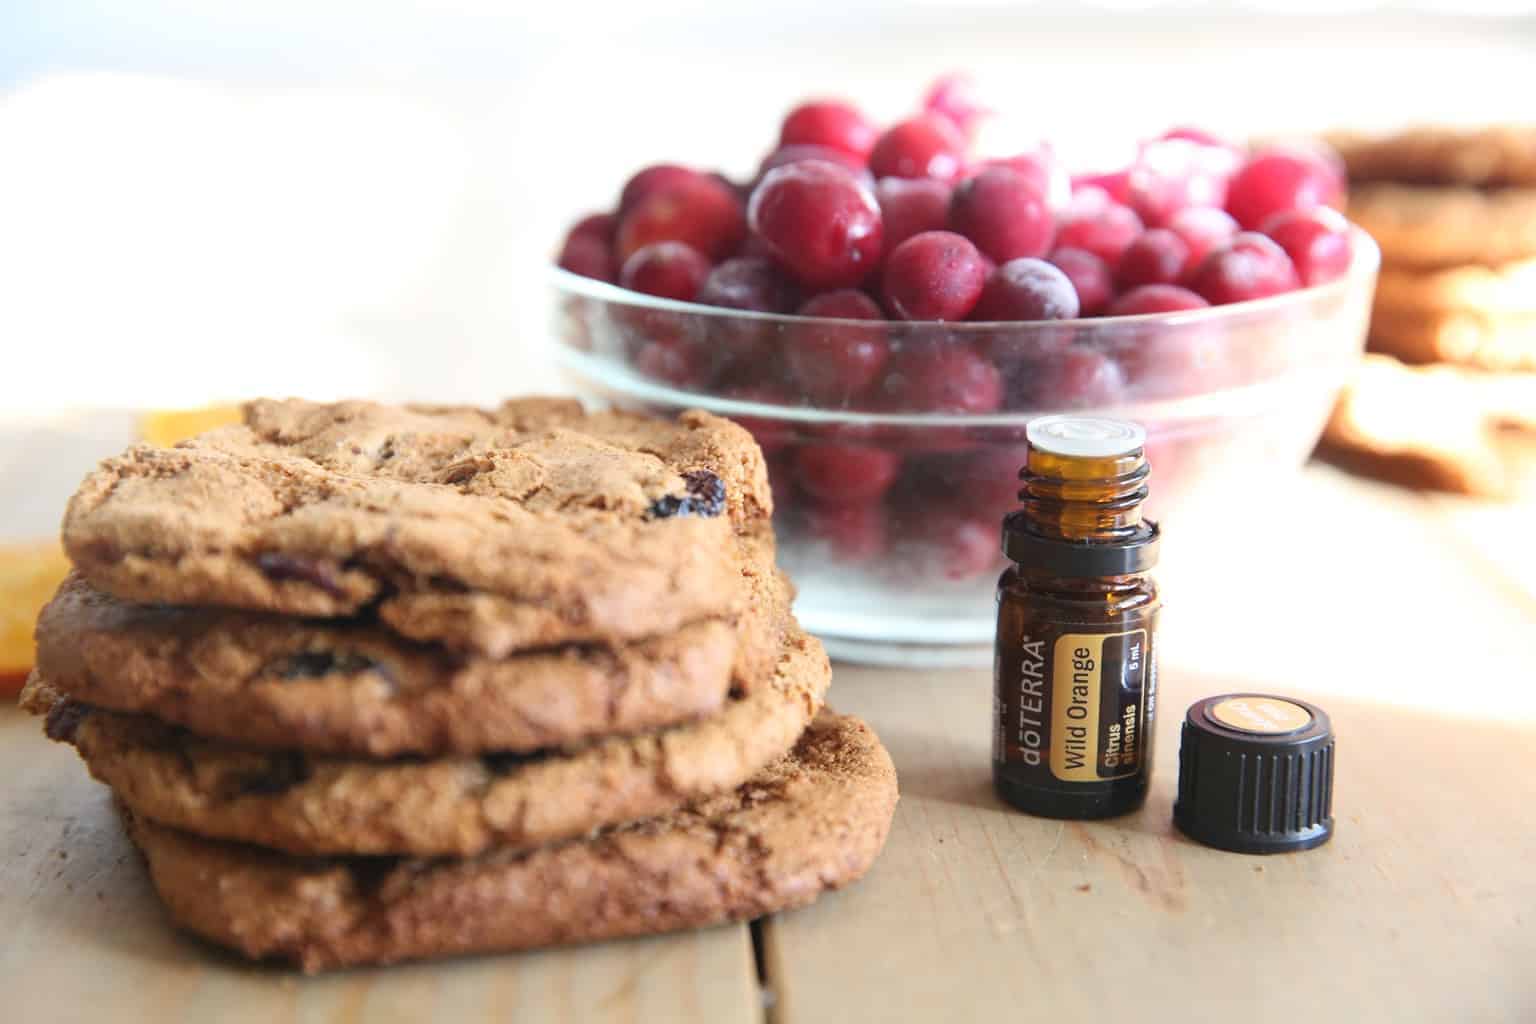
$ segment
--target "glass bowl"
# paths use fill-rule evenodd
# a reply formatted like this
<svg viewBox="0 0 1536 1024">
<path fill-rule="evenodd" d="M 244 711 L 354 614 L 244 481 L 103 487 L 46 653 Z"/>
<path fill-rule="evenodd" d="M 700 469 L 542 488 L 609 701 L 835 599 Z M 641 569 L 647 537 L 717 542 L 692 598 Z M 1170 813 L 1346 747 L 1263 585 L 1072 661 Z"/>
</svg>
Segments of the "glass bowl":
<svg viewBox="0 0 1536 1024">
<path fill-rule="evenodd" d="M 1367 235 L 1356 230 L 1352 268 L 1338 281 L 1274 297 L 1176 314 L 1045 322 L 961 323 L 836 320 L 745 312 L 652 298 L 556 269 L 553 280 L 559 361 L 583 398 L 624 408 L 664 413 L 698 407 L 739 421 L 756 436 L 770 464 L 781 563 L 798 585 L 796 612 L 843 659 L 914 664 L 985 663 L 990 657 L 1001 516 L 1015 505 L 1027 421 L 1042 414 L 1075 411 L 1132 419 L 1146 426 L 1152 475 L 1149 514 L 1168 527 L 1240 508 L 1257 482 L 1270 489 L 1303 463 L 1314 446 L 1339 389 L 1362 350 L 1380 253 Z M 859 351 L 867 372 L 870 346 L 888 351 L 883 368 L 864 386 L 827 349 Z"/>
</svg>

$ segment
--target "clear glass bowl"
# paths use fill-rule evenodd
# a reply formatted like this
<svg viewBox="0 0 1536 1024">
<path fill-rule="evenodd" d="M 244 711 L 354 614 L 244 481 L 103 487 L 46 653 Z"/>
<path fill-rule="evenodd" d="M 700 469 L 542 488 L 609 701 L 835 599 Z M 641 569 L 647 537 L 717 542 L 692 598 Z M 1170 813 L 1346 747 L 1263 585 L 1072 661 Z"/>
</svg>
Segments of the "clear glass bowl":
<svg viewBox="0 0 1536 1024">
<path fill-rule="evenodd" d="M 699 407 L 734 419 L 751 429 L 769 458 L 781 562 L 799 586 L 796 612 L 836 656 L 855 660 L 934 664 L 985 663 L 991 655 L 1000 517 L 1014 505 L 1026 422 L 1044 413 L 1080 411 L 1131 419 L 1146 426 L 1152 471 L 1150 511 L 1165 527 L 1238 507 L 1258 481 L 1269 489 L 1302 464 L 1314 446 L 1341 384 L 1362 351 L 1379 254 L 1370 238 L 1357 230 L 1351 272 L 1335 282 L 1275 297 L 1177 314 L 1030 323 L 904 323 L 837 320 L 750 313 L 652 298 L 554 269 L 559 360 L 582 396 L 619 407 L 659 412 Z M 835 376 L 819 378 L 815 401 L 798 384 L 784 354 L 810 338 L 884 342 L 891 355 L 876 383 L 854 394 L 841 391 Z M 1002 405 L 984 414 L 931 410 L 944 396 L 928 366 L 957 345 L 982 355 L 986 365 L 957 398 L 1002 390 Z M 868 497 L 888 479 L 883 495 Z"/>
</svg>

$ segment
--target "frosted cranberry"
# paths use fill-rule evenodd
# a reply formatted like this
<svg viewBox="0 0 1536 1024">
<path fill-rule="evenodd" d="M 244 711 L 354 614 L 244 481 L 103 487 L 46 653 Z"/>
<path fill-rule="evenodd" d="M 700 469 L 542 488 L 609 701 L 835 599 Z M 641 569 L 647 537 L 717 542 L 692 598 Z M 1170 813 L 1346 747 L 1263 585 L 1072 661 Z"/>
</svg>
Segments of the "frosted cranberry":
<svg viewBox="0 0 1536 1024">
<path fill-rule="evenodd" d="M 1292 211 L 1279 214 L 1265 223 L 1263 232 L 1280 245 L 1290 257 L 1302 284 L 1312 286 L 1340 278 L 1348 269 L 1353 254 L 1348 222 L 1336 211 L 1325 207 L 1305 212 Z"/>
<path fill-rule="evenodd" d="M 921 524 L 923 540 L 930 547 L 937 562 L 937 570 L 951 580 L 971 579 L 993 570 L 1001 560 L 999 548 L 1000 523 L 990 518 L 951 512 L 925 516 Z"/>
<path fill-rule="evenodd" d="M 1185 272 L 1189 259 L 1189 249 L 1180 236 L 1170 230 L 1154 228 L 1137 237 L 1126 249 L 1116 270 L 1116 282 L 1121 289 L 1131 289 L 1141 285 L 1168 284 L 1179 280 Z"/>
<path fill-rule="evenodd" d="M 879 502 L 850 504 L 818 504 L 807 507 L 805 514 L 806 531 L 813 537 L 829 543 L 835 560 L 855 563 L 868 561 L 884 556 L 889 546 L 886 511 Z"/>
<path fill-rule="evenodd" d="M 1144 148 L 1137 162 L 1129 171 L 1128 190 L 1130 205 L 1147 225 L 1161 226 L 1177 211 L 1190 207 L 1221 206 L 1226 199 L 1228 179 L 1233 171 L 1222 151 L 1188 141 L 1175 139 L 1156 142 Z"/>
<path fill-rule="evenodd" d="M 887 307 L 898 317 L 908 320 L 962 320 L 971 312 L 980 296 L 987 273 L 980 253 L 968 239 L 948 231 L 932 231 L 919 234 L 901 243 L 887 257 L 882 282 L 882 291 Z"/>
<path fill-rule="evenodd" d="M 789 164 L 769 172 L 754 190 L 747 211 L 752 230 L 770 246 L 779 262 L 800 282 L 820 289 L 855 286 L 867 276 L 881 256 L 883 228 L 879 206 L 870 190 L 845 168 L 827 161 L 809 160 Z"/>
<path fill-rule="evenodd" d="M 774 265 L 765 260 L 738 258 L 722 262 L 710 272 L 698 294 L 697 301 L 707 305 L 756 312 L 783 312 L 792 307 L 795 300 L 793 287 Z"/>
<path fill-rule="evenodd" d="M 768 154 L 759 165 L 758 176 L 754 184 L 770 171 L 787 165 L 805 160 L 820 160 L 840 165 L 855 173 L 863 181 L 870 178 L 863 160 L 842 150 L 826 146 L 807 144 L 780 146 Z"/>
<path fill-rule="evenodd" d="M 889 348 L 883 327 L 850 323 L 835 324 L 797 324 L 789 330 L 785 345 L 785 358 L 792 375 L 804 393 L 821 404 L 844 404 L 866 391 L 879 375 L 888 360 Z M 798 310 L 798 315 L 843 320 L 884 321 L 883 312 L 871 298 L 857 290 L 841 290 L 816 295 Z"/>
<path fill-rule="evenodd" d="M 966 144 L 960 133 L 948 119 L 928 113 L 896 123 L 880 137 L 870 155 L 869 168 L 876 177 L 932 178 L 951 183 L 960 177 L 964 169 Z"/>
<path fill-rule="evenodd" d="M 812 497 L 827 503 L 854 504 L 871 502 L 881 497 L 897 477 L 900 467 L 900 456 L 888 450 L 872 446 L 853 444 L 818 443 L 804 446 L 795 455 L 795 465 L 801 488 Z"/>
<path fill-rule="evenodd" d="M 1176 213 L 1168 220 L 1166 227 L 1182 239 L 1189 250 L 1185 268 L 1190 271 L 1199 266 L 1210 252 L 1229 243 L 1241 228 L 1225 210 L 1209 207 L 1190 207 Z"/>
<path fill-rule="evenodd" d="M 740 202 L 729 188 L 709 178 L 697 177 L 690 182 L 650 193 L 636 203 L 621 219 L 616 240 L 617 256 L 622 262 L 643 246 L 662 241 L 686 242 L 712 260 L 724 259 L 744 240 L 746 225 Z"/>
<path fill-rule="evenodd" d="M 1063 209 L 1069 204 L 1072 194 L 1071 180 L 1064 167 L 1051 150 L 1045 147 L 1016 155 L 1011 157 L 988 160 L 983 164 L 983 168 L 998 166 L 1006 167 L 1022 177 L 1046 203 L 1052 209 Z"/>
<path fill-rule="evenodd" d="M 955 188 L 950 205 L 950 222 L 953 229 L 966 236 L 986 255 L 1000 264 L 1018 258 L 1040 256 L 1049 250 L 1054 228 L 1052 213 L 1040 193 L 1022 175 L 1008 167 L 996 164 L 963 181 Z"/>
<path fill-rule="evenodd" d="M 984 287 L 981 297 L 971 315 L 972 319 L 986 321 L 1033 321 L 1075 319 L 1080 313 L 1079 298 L 1069 277 L 1058 267 L 1041 259 L 1021 258 L 1001 264 L 989 277 Z"/>
<path fill-rule="evenodd" d="M 933 179 L 913 179 L 889 177 L 878 180 L 875 191 L 882 213 L 885 249 L 889 251 L 910 237 L 928 231 L 946 230 L 949 223 L 950 185 Z"/>
<path fill-rule="evenodd" d="M 992 412 L 1001 405 L 1003 392 L 1002 379 L 996 367 L 969 348 L 955 343 L 943 343 L 893 353 L 882 385 L 887 405 L 892 410 L 976 414 Z"/>
<path fill-rule="evenodd" d="M 843 151 L 858 159 L 861 163 L 866 160 L 879 134 L 875 125 L 850 103 L 833 100 L 805 102 L 793 109 L 786 117 L 781 127 L 780 145 L 816 145 Z"/>
<path fill-rule="evenodd" d="M 1071 178 L 1071 186 L 1074 199 L 1081 193 L 1087 190 L 1096 190 L 1112 201 L 1124 205 L 1128 204 L 1130 200 L 1129 180 L 1130 169 L 1096 174 L 1076 175 Z"/>
<path fill-rule="evenodd" d="M 1083 249 L 1097 255 L 1112 268 L 1116 267 L 1123 252 L 1143 230 L 1143 224 L 1135 212 L 1128 207 L 1112 202 L 1099 212 L 1068 217 L 1058 229 L 1056 240 L 1057 246 Z"/>
<path fill-rule="evenodd" d="M 964 74 L 955 73 L 942 76 L 935 81 L 923 98 L 923 110 L 927 113 L 939 116 L 951 123 L 967 139 L 974 138 L 980 122 L 993 112 L 981 99 L 974 81 Z"/>
<path fill-rule="evenodd" d="M 1317 154 L 1298 150 L 1276 149 L 1257 154 L 1234 176 L 1229 187 L 1226 208 L 1245 230 L 1255 230 L 1276 214 L 1292 210 L 1303 211 L 1326 205 L 1335 205 L 1342 199 L 1342 185 L 1333 168 Z"/>
<path fill-rule="evenodd" d="M 793 428 L 789 421 L 768 417 L 733 415 L 732 420 L 750 432 L 766 456 L 771 456 L 785 449 L 793 438 Z M 726 389 L 723 393 L 727 397 L 748 402 L 771 405 L 787 405 L 785 398 L 771 388 L 761 386 Z"/>
<path fill-rule="evenodd" d="M 568 232 L 568 238 L 584 235 L 589 235 L 611 245 L 617 228 L 617 217 L 609 213 L 593 213 L 582 218 Z"/>
<path fill-rule="evenodd" d="M 650 295 L 687 302 L 693 301 L 710 273 L 710 263 L 696 250 L 682 242 L 660 242 L 642 247 L 625 261 L 620 277 L 620 283 L 623 287 Z"/>
<path fill-rule="evenodd" d="M 1071 282 L 1079 302 L 1079 316 L 1098 316 L 1107 308 L 1114 295 L 1113 276 L 1107 264 L 1099 257 L 1083 249 L 1069 248 L 1057 248 L 1048 257 L 1049 261 L 1063 272 Z"/>
<path fill-rule="evenodd" d="M 707 361 L 697 348 L 676 340 L 665 339 L 646 342 L 641 345 L 634 359 L 634 368 L 644 376 L 665 383 L 684 388 L 699 386 L 706 382 L 709 375 Z"/>
<path fill-rule="evenodd" d="M 703 177 L 699 172 L 679 165 L 669 164 L 659 164 L 646 167 L 636 173 L 627 181 L 622 190 L 619 205 L 620 217 L 652 194 L 691 184 Z"/>
<path fill-rule="evenodd" d="M 1109 309 L 1109 316 L 1124 316 L 1148 314 L 1163 314 L 1206 308 L 1210 304 L 1199 295 L 1187 289 L 1168 283 L 1149 283 L 1131 289 L 1118 297 Z"/>
<path fill-rule="evenodd" d="M 613 283 L 617 276 L 616 262 L 610 246 L 601 239 L 591 234 L 577 234 L 573 231 L 565 241 L 557 259 L 558 266 L 570 272 L 586 277 Z"/>
<path fill-rule="evenodd" d="M 1029 386 L 1031 397 L 1044 408 L 1079 408 L 1109 405 L 1121 398 L 1125 387 L 1124 373 L 1117 363 L 1104 354 L 1094 349 L 1075 347 L 1067 350 L 1039 369 Z"/>
<path fill-rule="evenodd" d="M 1284 249 L 1265 235 L 1246 231 L 1237 235 L 1228 246 L 1209 255 L 1190 279 L 1190 287 L 1213 305 L 1219 305 L 1261 298 L 1293 290 L 1301 285 L 1296 271 Z"/>
</svg>

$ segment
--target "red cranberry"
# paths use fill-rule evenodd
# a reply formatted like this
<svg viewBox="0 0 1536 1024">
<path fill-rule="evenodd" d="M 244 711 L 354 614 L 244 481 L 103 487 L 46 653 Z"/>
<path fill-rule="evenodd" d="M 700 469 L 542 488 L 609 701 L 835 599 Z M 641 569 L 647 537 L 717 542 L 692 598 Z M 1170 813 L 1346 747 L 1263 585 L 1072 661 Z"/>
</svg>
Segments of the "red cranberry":
<svg viewBox="0 0 1536 1024">
<path fill-rule="evenodd" d="M 795 300 L 794 289 L 774 265 L 765 260 L 738 258 L 724 261 L 710 272 L 698 294 L 697 301 L 707 305 L 756 312 L 783 312 L 792 307 Z"/>
<path fill-rule="evenodd" d="M 622 190 L 619 205 L 620 218 L 649 196 L 656 193 L 691 184 L 702 177 L 699 172 L 675 164 L 659 164 L 646 167 L 637 172 L 627 181 Z"/>
<path fill-rule="evenodd" d="M 696 250 L 682 242 L 657 242 L 638 249 L 625 263 L 620 274 L 620 283 L 623 287 L 650 295 L 687 302 L 693 301 L 710 272 L 709 262 Z"/>
<path fill-rule="evenodd" d="M 786 338 L 785 357 L 792 375 L 806 395 L 824 405 L 845 404 L 867 390 L 885 366 L 889 350 L 883 327 L 845 323 L 794 325 Z M 879 306 L 864 293 L 849 289 L 816 295 L 798 310 L 798 315 L 843 320 L 883 321 L 884 315 Z"/>
<path fill-rule="evenodd" d="M 932 179 L 913 179 L 889 177 L 878 180 L 875 191 L 882 213 L 885 248 L 888 252 L 910 237 L 928 231 L 947 230 L 948 224 L 951 187 L 943 182 Z"/>
<path fill-rule="evenodd" d="M 1123 252 L 1144 229 L 1140 218 L 1128 207 L 1112 202 L 1100 212 L 1068 217 L 1058 230 L 1056 240 L 1057 246 L 1083 249 L 1097 255 L 1112 268 L 1116 267 Z"/>
<path fill-rule="evenodd" d="M 853 504 L 872 502 L 881 497 L 897 477 L 900 467 L 900 456 L 883 448 L 852 444 L 818 443 L 803 446 L 794 456 L 800 486 L 805 492 L 824 503 Z"/>
<path fill-rule="evenodd" d="M 1266 297 L 1293 290 L 1301 285 L 1295 269 L 1284 249 L 1265 235 L 1246 231 L 1237 235 L 1228 246 L 1209 255 L 1195 272 L 1190 287 L 1214 306 Z"/>
<path fill-rule="evenodd" d="M 712 260 L 724 259 L 742 243 L 746 226 L 740 203 L 730 189 L 709 178 L 697 177 L 693 181 L 646 194 L 621 219 L 616 241 L 617 256 L 624 261 L 642 246 L 661 241 L 680 241 L 689 244 Z"/>
<path fill-rule="evenodd" d="M 1133 289 L 1140 285 L 1171 284 L 1184 276 L 1189 259 L 1189 248 L 1178 234 L 1166 229 L 1154 228 L 1143 233 L 1127 247 L 1116 270 L 1116 282 L 1121 289 Z"/>
<path fill-rule="evenodd" d="M 770 170 L 805 160 L 820 160 L 841 165 L 857 175 L 861 181 L 871 179 L 863 161 L 843 150 L 821 145 L 798 144 L 779 147 L 767 155 L 760 164 L 756 181 L 760 181 Z"/>
<path fill-rule="evenodd" d="M 613 242 L 617 227 L 617 217 L 609 213 L 593 213 L 582 218 L 568 232 L 568 238 L 583 235 L 590 235 L 609 245 Z"/>
<path fill-rule="evenodd" d="M 856 158 L 862 163 L 866 160 L 878 136 L 877 127 L 850 103 L 833 100 L 805 102 L 793 109 L 786 117 L 781 127 L 780 146 L 815 145 L 843 151 Z"/>
<path fill-rule="evenodd" d="M 617 269 L 611 247 L 601 239 L 591 234 L 578 234 L 573 231 L 564 243 L 557 259 L 558 266 L 570 272 L 586 277 L 613 283 L 617 276 Z"/>
<path fill-rule="evenodd" d="M 1083 191 L 1091 189 L 1101 193 L 1108 199 L 1123 205 L 1128 205 L 1130 201 L 1129 176 L 1130 169 L 1098 174 L 1076 175 L 1071 178 L 1071 186 L 1074 199 Z"/>
<path fill-rule="evenodd" d="M 1074 319 L 1080 314 L 1079 298 L 1069 277 L 1058 267 L 1043 260 L 1032 258 L 1020 258 L 1001 264 L 989 277 L 984 287 L 981 297 L 971 315 L 972 319 L 986 321 L 1032 321 Z"/>
<path fill-rule="evenodd" d="M 1088 317 L 1100 315 L 1107 308 L 1114 295 L 1113 276 L 1107 264 L 1099 257 L 1085 250 L 1073 248 L 1058 248 L 1049 255 L 1049 261 L 1063 271 L 1072 284 L 1079 301 L 1080 315 Z"/>
<path fill-rule="evenodd" d="M 964 455 L 931 457 L 921 464 L 924 476 L 916 484 L 921 498 L 931 501 L 950 501 L 968 506 L 985 515 L 998 517 L 1019 503 L 1017 495 L 1022 485 L 1018 475 L 1027 458 L 1027 446 L 1015 443 L 999 443 L 995 441 Z"/>
<path fill-rule="evenodd" d="M 1001 560 L 999 548 L 1000 522 L 967 514 L 943 512 L 923 517 L 921 523 L 922 541 L 931 548 L 938 562 L 937 569 L 947 578 L 953 580 L 971 579 L 993 570 Z"/>
<path fill-rule="evenodd" d="M 1165 227 L 1182 238 L 1189 251 L 1185 266 L 1190 271 L 1199 266 L 1210 252 L 1227 245 L 1240 229 L 1236 221 L 1223 210 L 1215 208 L 1190 207 L 1179 211 L 1170 218 Z"/>
<path fill-rule="evenodd" d="M 1276 214 L 1291 210 L 1304 211 L 1326 205 L 1335 205 L 1342 199 L 1342 185 L 1333 168 L 1316 154 L 1297 150 L 1275 149 L 1256 154 L 1230 182 L 1226 208 L 1245 230 L 1255 230 Z"/>
<path fill-rule="evenodd" d="M 1000 263 L 1019 258 L 1040 256 L 1049 250 L 1054 228 L 1052 214 L 1041 194 L 1021 175 L 1009 167 L 997 165 L 985 169 L 975 176 L 964 180 L 955 188 L 950 205 L 950 221 L 954 229 L 972 240 L 985 255 Z"/>
<path fill-rule="evenodd" d="M 634 366 L 643 376 L 682 388 L 688 388 L 703 385 L 708 379 L 707 361 L 698 349 L 685 343 L 670 339 L 664 339 L 642 343 L 634 359 Z"/>
<path fill-rule="evenodd" d="M 1069 204 L 1072 194 L 1071 178 L 1050 149 L 1042 147 L 1034 151 L 1019 154 L 1011 157 L 989 160 L 984 163 L 984 167 L 1004 166 L 1015 172 L 1053 209 L 1063 209 Z"/>
<path fill-rule="evenodd" d="M 846 168 L 825 161 L 807 160 L 786 165 L 769 172 L 752 193 L 748 216 L 753 231 L 771 247 L 777 259 L 801 282 L 820 289 L 855 286 L 867 276 L 880 257 L 883 233 L 880 209 L 874 197 Z"/>
<path fill-rule="evenodd" d="M 793 427 L 788 421 L 777 418 L 736 415 L 731 418 L 750 433 L 766 456 L 771 456 L 783 451 L 793 438 Z M 758 386 L 728 389 L 723 392 L 726 397 L 748 402 L 772 405 L 782 405 L 787 404 L 783 397 L 770 388 Z"/>
<path fill-rule="evenodd" d="M 781 313 L 791 309 L 797 300 L 793 288 L 776 266 L 765 260 L 739 258 L 725 261 L 713 269 L 700 291 L 696 301 L 706 305 L 753 312 Z M 716 377 L 760 382 L 764 377 L 772 376 L 778 350 L 778 328 L 773 323 L 752 319 L 709 318 L 700 318 L 700 324 L 708 333 L 705 346 L 711 357 Z"/>
<path fill-rule="evenodd" d="M 830 544 L 834 560 L 856 563 L 883 557 L 889 548 L 886 511 L 879 502 L 857 504 L 817 504 L 806 508 L 805 519 L 807 532 L 813 537 Z"/>
<path fill-rule="evenodd" d="M 1164 314 L 1206 308 L 1210 304 L 1199 295 L 1187 289 L 1168 283 L 1149 283 L 1131 289 L 1118 297 L 1109 309 L 1109 316 L 1126 316 L 1148 314 Z"/>
<path fill-rule="evenodd" d="M 1125 386 L 1124 375 L 1120 365 L 1098 350 L 1081 347 L 1071 347 L 1041 367 L 1029 383 L 1029 392 L 1036 403 L 1045 408 L 1080 408 L 1110 405 L 1122 397 Z"/>
<path fill-rule="evenodd" d="M 1264 233 L 1280 245 L 1291 258 L 1302 284 L 1309 286 L 1325 283 L 1343 276 L 1352 261 L 1352 247 L 1348 223 L 1337 211 L 1323 207 L 1304 212 L 1290 211 L 1278 214 L 1264 224 Z"/>
<path fill-rule="evenodd" d="M 888 308 L 900 318 L 908 320 L 962 320 L 969 314 L 978 300 L 985 282 L 986 271 L 981 254 L 969 240 L 960 235 L 945 230 L 920 233 L 901 243 L 887 256 L 882 283 L 883 295 Z"/>
<path fill-rule="evenodd" d="M 1162 226 L 1177 211 L 1190 207 L 1221 206 L 1226 198 L 1228 179 L 1232 172 L 1221 151 L 1185 140 L 1164 140 L 1147 145 L 1130 171 L 1128 181 L 1130 204 L 1147 225 Z"/>
<path fill-rule="evenodd" d="M 1001 405 L 1003 392 L 1001 375 L 993 365 L 969 348 L 956 343 L 948 342 L 909 349 L 893 354 L 889 361 L 883 385 L 886 407 L 896 411 L 977 414 L 992 412 Z"/>
<path fill-rule="evenodd" d="M 930 114 L 917 116 L 897 123 L 880 137 L 870 155 L 869 167 L 876 177 L 933 178 L 950 183 L 962 176 L 965 160 L 965 141 L 953 124 L 945 118 Z"/>
<path fill-rule="evenodd" d="M 982 102 L 975 84 L 972 79 L 963 74 L 955 73 L 942 76 L 934 82 L 923 98 L 923 111 L 939 116 L 950 122 L 967 140 L 974 137 L 981 121 L 992 113 L 991 109 Z"/>
</svg>

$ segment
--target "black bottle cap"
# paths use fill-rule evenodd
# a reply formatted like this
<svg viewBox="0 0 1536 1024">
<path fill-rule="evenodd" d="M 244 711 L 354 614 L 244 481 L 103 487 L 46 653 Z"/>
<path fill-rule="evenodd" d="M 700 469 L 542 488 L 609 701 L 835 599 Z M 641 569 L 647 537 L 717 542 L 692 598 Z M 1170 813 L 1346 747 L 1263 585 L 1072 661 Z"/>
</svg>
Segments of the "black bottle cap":
<svg viewBox="0 0 1536 1024">
<path fill-rule="evenodd" d="M 1208 846 L 1244 853 L 1273 853 L 1310 849 L 1327 841 L 1333 833 L 1332 798 L 1335 740 L 1327 714 L 1313 704 L 1289 698 L 1258 694 L 1227 694 L 1202 699 L 1189 708 L 1182 728 L 1178 793 L 1174 809 L 1174 824 L 1189 837 Z"/>
</svg>

